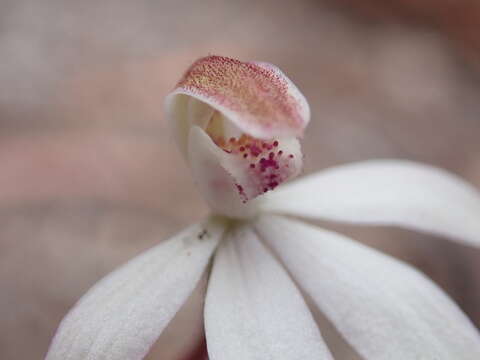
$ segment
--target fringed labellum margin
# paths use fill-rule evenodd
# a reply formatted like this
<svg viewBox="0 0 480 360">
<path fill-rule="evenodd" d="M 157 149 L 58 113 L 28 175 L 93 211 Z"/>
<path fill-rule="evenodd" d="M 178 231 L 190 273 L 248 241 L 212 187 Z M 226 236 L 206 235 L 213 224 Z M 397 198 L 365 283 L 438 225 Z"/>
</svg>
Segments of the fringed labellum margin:
<svg viewBox="0 0 480 360">
<path fill-rule="evenodd" d="M 231 217 L 248 217 L 255 213 L 255 204 L 252 200 L 282 183 L 298 175 L 302 167 L 302 154 L 298 138 L 302 136 L 310 116 L 308 104 L 303 96 L 291 81 L 276 67 L 267 63 L 251 62 L 244 62 L 220 56 L 209 56 L 197 60 L 186 72 L 174 91 L 166 99 L 166 109 L 178 146 L 189 164 L 198 187 L 214 212 Z"/>
</svg>

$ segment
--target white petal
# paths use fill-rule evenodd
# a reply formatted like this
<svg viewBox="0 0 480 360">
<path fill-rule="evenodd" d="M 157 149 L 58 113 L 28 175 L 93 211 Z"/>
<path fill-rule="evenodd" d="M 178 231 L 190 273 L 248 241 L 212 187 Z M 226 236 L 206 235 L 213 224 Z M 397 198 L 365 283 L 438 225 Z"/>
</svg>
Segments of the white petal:
<svg viewBox="0 0 480 360">
<path fill-rule="evenodd" d="M 224 224 L 212 220 L 205 224 L 193 226 L 137 257 L 107 276 L 86 293 L 63 320 L 52 343 L 46 360 L 96 360 L 103 359 L 114 360 L 127 359 L 131 360 L 142 359 L 178 310 L 196 286 L 224 230 Z"/>
<path fill-rule="evenodd" d="M 266 250 L 250 227 L 245 226 L 234 230 L 232 236 L 220 246 L 216 256 L 208 287 L 205 308 L 205 322 L 208 351 L 211 360 L 278 360 L 333 359 L 322 339 L 318 329 L 300 293 L 279 263 Z"/>
<path fill-rule="evenodd" d="M 420 272 L 405 264 L 335 233 L 323 230 L 295 221 L 273 216 L 260 218 L 256 226 L 258 233 L 278 254 L 294 277 L 345 338 L 361 355 L 370 360 L 402 360 L 411 359 L 460 360 L 480 360 L 480 335 L 465 315 L 441 290 Z"/>
<path fill-rule="evenodd" d="M 480 246 L 480 195 L 477 190 L 456 176 L 440 169 L 407 161 L 383 160 L 375 160 L 349 165 L 339 166 L 310 176 L 288 185 L 270 194 L 263 205 L 266 210 L 314 218 L 365 224 L 376 224 L 395 225 L 450 237 L 474 245 Z"/>
</svg>

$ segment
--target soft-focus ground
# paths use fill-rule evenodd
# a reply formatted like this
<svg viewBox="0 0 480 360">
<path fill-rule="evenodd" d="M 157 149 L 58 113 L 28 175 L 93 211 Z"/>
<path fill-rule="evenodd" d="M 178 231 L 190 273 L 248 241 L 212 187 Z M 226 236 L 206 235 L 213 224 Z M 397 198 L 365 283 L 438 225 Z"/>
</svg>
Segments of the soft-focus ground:
<svg viewBox="0 0 480 360">
<path fill-rule="evenodd" d="M 187 66 L 198 57 L 211 53 L 276 63 L 295 81 L 311 103 L 313 118 L 304 143 L 307 174 L 331 165 L 377 157 L 407 158 L 445 167 L 480 187 L 480 84 L 476 67 L 477 38 L 469 37 L 472 21 L 478 30 L 478 7 L 468 12 L 468 22 L 453 13 L 447 25 L 437 10 L 439 2 L 423 1 L 422 17 L 413 2 L 397 0 L 387 12 L 380 1 L 357 2 L 351 1 L 256 1 L 246 2 L 128 1 L 80 2 L 23 0 L 1 1 L 0 6 L 0 360 L 41 359 L 61 318 L 86 289 L 113 268 L 208 213 L 194 189 L 188 173 L 171 140 L 162 113 L 163 98 Z M 335 227 L 418 266 L 454 297 L 476 323 L 480 326 L 480 252 L 423 235 L 391 229 Z M 174 343 L 187 349 L 195 344 L 194 335 L 201 331 L 201 306 L 198 296 L 176 321 L 186 324 L 177 332 L 171 331 L 163 336 L 150 359 L 170 359 Z"/>
</svg>

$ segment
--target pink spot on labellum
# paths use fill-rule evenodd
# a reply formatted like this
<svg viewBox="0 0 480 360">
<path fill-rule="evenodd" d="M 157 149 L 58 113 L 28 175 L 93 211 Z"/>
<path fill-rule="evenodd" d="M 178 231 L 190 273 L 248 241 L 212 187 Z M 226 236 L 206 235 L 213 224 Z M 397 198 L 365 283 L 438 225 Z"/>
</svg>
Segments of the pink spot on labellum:
<svg viewBox="0 0 480 360">
<path fill-rule="evenodd" d="M 247 202 L 248 198 L 246 195 L 242 186 L 238 184 L 236 184 L 236 187 L 241 198 L 242 198 L 242 202 L 245 203 Z"/>
</svg>

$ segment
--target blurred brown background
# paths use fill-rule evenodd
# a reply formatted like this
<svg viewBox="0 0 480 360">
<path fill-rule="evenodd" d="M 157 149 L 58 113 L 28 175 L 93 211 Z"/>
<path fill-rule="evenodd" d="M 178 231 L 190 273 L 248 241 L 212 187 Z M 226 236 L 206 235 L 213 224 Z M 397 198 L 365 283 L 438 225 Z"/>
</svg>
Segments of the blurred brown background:
<svg viewBox="0 0 480 360">
<path fill-rule="evenodd" d="M 207 214 L 207 209 L 193 187 L 190 176 L 172 142 L 162 114 L 162 100 L 188 65 L 198 57 L 211 54 L 271 62 L 283 69 L 307 96 L 314 117 L 304 142 L 307 174 L 335 164 L 380 157 L 408 158 L 440 166 L 461 175 L 480 188 L 479 47 L 480 6 L 476 0 L 441 0 L 219 1 L 71 1 L 0 0 L 0 359 L 42 359 L 57 325 L 68 309 L 93 283 L 116 266 Z M 335 226 L 358 239 L 417 265 L 442 286 L 476 322 L 480 326 L 480 251 L 451 244 L 443 240 L 406 231 Z M 160 340 L 149 359 L 172 359 L 173 344 L 180 344 L 187 352 L 199 332 L 201 302 L 197 296 L 175 321 L 185 325 L 176 331 L 171 329 Z"/>
</svg>

